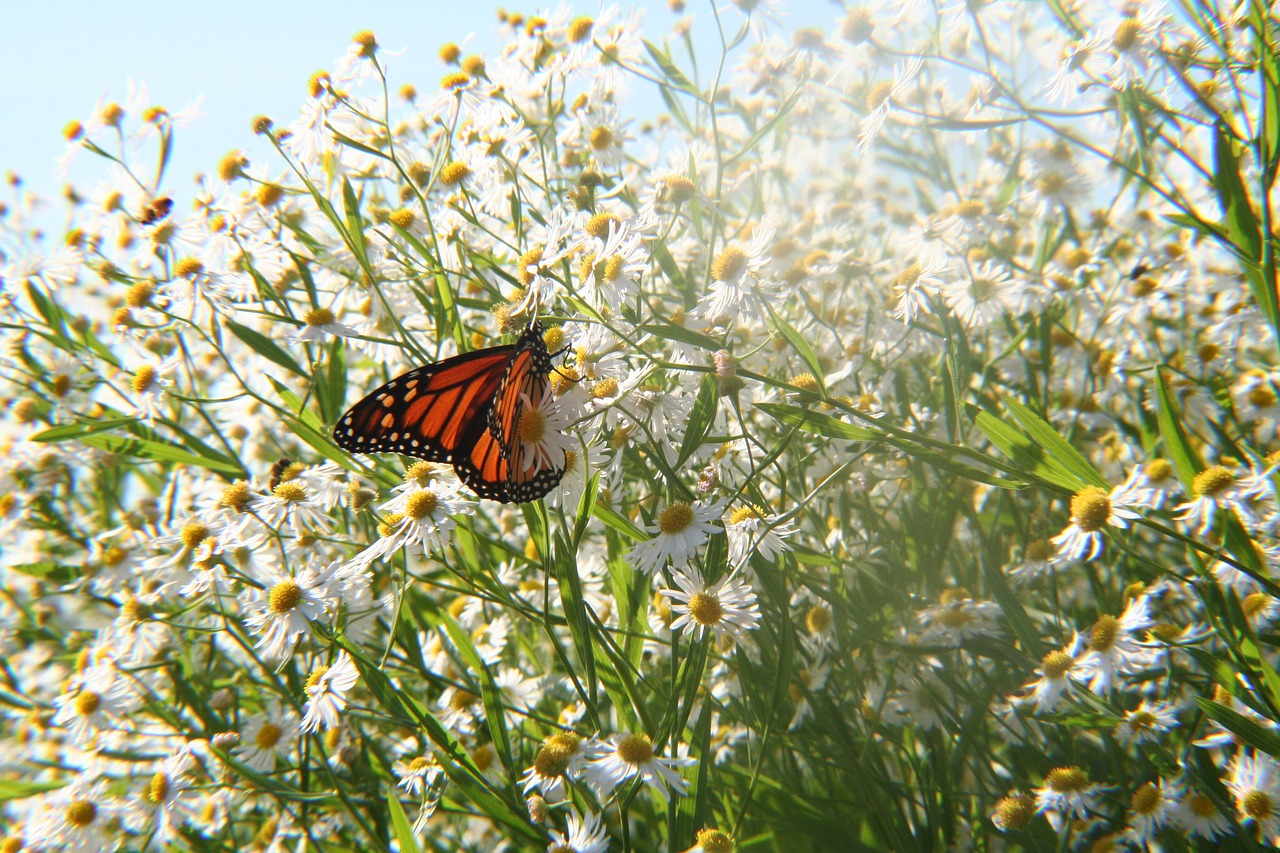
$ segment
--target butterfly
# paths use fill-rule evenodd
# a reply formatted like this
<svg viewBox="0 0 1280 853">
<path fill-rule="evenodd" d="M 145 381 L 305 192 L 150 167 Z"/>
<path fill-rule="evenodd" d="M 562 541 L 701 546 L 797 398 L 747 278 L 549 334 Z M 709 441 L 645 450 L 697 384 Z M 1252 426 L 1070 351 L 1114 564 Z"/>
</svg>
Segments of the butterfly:
<svg viewBox="0 0 1280 853">
<path fill-rule="evenodd" d="M 460 479 L 481 497 L 505 503 L 533 501 L 545 495 L 562 480 L 566 467 L 541 464 L 527 451 L 518 431 L 525 404 L 535 405 L 551 393 L 549 375 L 553 367 L 540 322 L 534 320 L 515 343 L 472 351 L 409 371 L 379 387 L 347 411 L 338 421 L 332 436 L 339 446 L 354 453 L 393 452 L 453 465 Z"/>
</svg>

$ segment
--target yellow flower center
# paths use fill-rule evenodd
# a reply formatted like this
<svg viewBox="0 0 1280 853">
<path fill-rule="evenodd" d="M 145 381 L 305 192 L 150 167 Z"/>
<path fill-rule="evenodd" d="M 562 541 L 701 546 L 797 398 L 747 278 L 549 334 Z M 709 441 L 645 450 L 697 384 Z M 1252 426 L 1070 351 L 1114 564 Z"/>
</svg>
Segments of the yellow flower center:
<svg viewBox="0 0 1280 853">
<path fill-rule="evenodd" d="M 1192 490 L 1196 496 L 1215 498 L 1235 483 L 1235 476 L 1230 469 L 1221 465 L 1215 465 L 1196 475 L 1193 481 Z"/>
<path fill-rule="evenodd" d="M 1241 811 L 1248 817 L 1260 822 L 1268 820 L 1275 813 L 1275 803 L 1267 792 L 1259 790 L 1251 790 L 1240 801 Z"/>
<path fill-rule="evenodd" d="M 1157 483 L 1165 481 L 1172 477 L 1174 473 L 1174 469 L 1172 463 L 1167 460 L 1158 458 L 1151 460 L 1144 465 L 1144 473 L 1149 481 L 1153 483 Z"/>
<path fill-rule="evenodd" d="M 616 396 L 619 389 L 619 384 L 616 378 L 608 377 L 596 383 L 591 390 L 591 395 L 593 399 L 601 399 Z"/>
<path fill-rule="evenodd" d="M 1117 51 L 1122 52 L 1130 50 L 1137 41 L 1141 33 L 1141 24 L 1135 17 L 1127 17 L 1118 24 L 1113 35 L 1113 45 Z"/>
<path fill-rule="evenodd" d="M 867 90 L 865 98 L 865 104 L 868 111 L 873 112 L 887 101 L 892 92 L 893 85 L 891 81 L 882 81 L 873 85 Z"/>
<path fill-rule="evenodd" d="M 275 724 L 270 722 L 265 722 L 260 728 L 255 738 L 255 744 L 261 750 L 269 750 L 275 747 L 280 740 L 283 734 L 283 730 Z"/>
<path fill-rule="evenodd" d="M 691 596 L 688 603 L 689 614 L 699 624 L 705 626 L 714 626 L 720 623 L 724 616 L 724 609 L 717 596 L 706 593 L 698 593 Z"/>
<path fill-rule="evenodd" d="M 547 417 L 545 413 L 537 408 L 521 413 L 518 429 L 520 440 L 526 443 L 536 444 L 542 440 L 546 434 Z"/>
<path fill-rule="evenodd" d="M 325 308 L 314 308 L 306 311 L 303 317 L 304 322 L 309 326 L 316 327 L 334 323 L 336 318 L 332 310 Z"/>
<path fill-rule="evenodd" d="M 1198 792 L 1189 794 L 1184 801 L 1188 809 L 1199 818 L 1206 819 L 1210 819 L 1218 814 L 1218 809 L 1211 799 L 1207 796 Z"/>
<path fill-rule="evenodd" d="M 170 782 L 167 776 L 162 772 L 157 772 L 153 776 L 143 796 L 147 801 L 153 805 L 158 805 L 163 803 L 166 799 L 170 789 Z"/>
<path fill-rule="evenodd" d="M 471 168 L 464 162 L 460 161 L 453 161 L 446 165 L 440 172 L 440 182 L 446 186 L 454 187 L 462 183 L 472 172 Z"/>
<path fill-rule="evenodd" d="M 180 540 L 184 546 L 190 549 L 195 549 L 209 537 L 210 533 L 208 526 L 201 522 L 197 521 L 188 521 L 182 528 L 179 534 Z"/>
<path fill-rule="evenodd" d="M 832 615 L 830 610 L 823 605 L 813 605 L 806 614 L 805 621 L 807 630 L 812 634 L 822 634 L 828 631 L 832 624 Z"/>
<path fill-rule="evenodd" d="M 430 517 L 438 507 L 438 498 L 435 492 L 431 490 L 423 490 L 412 493 L 405 501 L 405 516 L 417 521 Z"/>
<path fill-rule="evenodd" d="M 269 609 L 273 612 L 279 614 L 287 613 L 296 607 L 302 599 L 302 589 L 293 579 L 286 579 L 273 586 L 269 594 Z"/>
<path fill-rule="evenodd" d="M 1060 650 L 1047 653 L 1042 660 L 1041 668 L 1047 678 L 1054 680 L 1061 680 L 1074 665 L 1074 659 L 1068 654 Z"/>
<path fill-rule="evenodd" d="M 1085 532 L 1094 532 L 1104 527 L 1111 513 L 1111 505 L 1108 491 L 1097 486 L 1089 486 L 1076 493 L 1071 500 L 1071 517 L 1078 527 Z"/>
<path fill-rule="evenodd" d="M 296 480 L 288 480 L 277 485 L 273 490 L 272 494 L 277 498 L 286 503 L 297 503 L 307 500 L 307 492 L 305 484 Z"/>
<path fill-rule="evenodd" d="M 734 839 L 726 833 L 718 829 L 712 828 L 707 828 L 699 831 L 696 835 L 696 846 L 706 853 L 734 853 L 735 847 Z"/>
<path fill-rule="evenodd" d="M 1003 829 L 1018 829 L 1025 826 L 1035 816 L 1035 802 L 1034 798 L 1026 794 L 1002 798 L 996 805 L 994 817 L 994 822 Z"/>
<path fill-rule="evenodd" d="M 570 42 L 577 43 L 583 43 L 590 35 L 595 23 L 593 19 L 587 16 L 579 16 L 570 22 L 567 33 L 567 37 Z"/>
<path fill-rule="evenodd" d="M 746 253 L 737 246 L 728 246 L 720 254 L 713 263 L 711 271 L 713 280 L 718 281 L 735 281 L 745 274 L 748 268 L 748 259 Z"/>
<path fill-rule="evenodd" d="M 1110 650 L 1119 636 L 1120 624 L 1116 617 L 1109 615 L 1103 615 L 1095 624 L 1091 630 L 1088 648 L 1093 651 L 1100 652 L 1105 652 Z"/>
<path fill-rule="evenodd" d="M 76 695 L 74 699 L 74 707 L 77 714 L 81 716 L 89 716 L 98 710 L 101 705 L 101 698 L 99 694 L 93 691 L 87 690 L 81 690 Z"/>
<path fill-rule="evenodd" d="M 686 503 L 674 503 L 665 508 L 659 516 L 658 525 L 660 532 L 664 534 L 676 534 L 687 528 L 695 520 L 695 515 L 690 505 Z"/>
<path fill-rule="evenodd" d="M 71 801 L 67 806 L 65 814 L 67 823 L 73 827 L 82 828 L 92 825 L 97 815 L 97 807 L 93 802 L 81 799 Z"/>
<path fill-rule="evenodd" d="M 648 736 L 644 735 L 629 734 L 620 739 L 616 749 L 617 756 L 623 761 L 629 764 L 636 765 L 646 763 L 652 760 L 654 755 L 652 742 Z"/>
<path fill-rule="evenodd" d="M 1052 770 L 1045 778 L 1045 785 L 1056 792 L 1061 793 L 1073 793 L 1081 791 L 1088 787 L 1089 781 L 1084 771 L 1078 767 L 1072 766 Z"/>
</svg>

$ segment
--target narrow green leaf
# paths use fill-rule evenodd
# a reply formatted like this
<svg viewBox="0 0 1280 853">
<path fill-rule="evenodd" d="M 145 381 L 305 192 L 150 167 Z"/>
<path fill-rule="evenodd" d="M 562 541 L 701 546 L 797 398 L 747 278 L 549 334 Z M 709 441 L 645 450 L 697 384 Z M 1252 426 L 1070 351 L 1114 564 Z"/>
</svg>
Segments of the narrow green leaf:
<svg viewBox="0 0 1280 853">
<path fill-rule="evenodd" d="M 696 400 L 690 412 L 680 450 L 677 467 L 683 465 L 702 444 L 714 420 L 719 396 L 719 387 L 714 376 L 707 374 L 703 379 Z"/>
<path fill-rule="evenodd" d="M 350 248 L 363 268 L 368 273 L 372 271 L 367 256 L 366 243 L 364 233 L 364 222 L 359 207 L 359 202 L 349 178 L 344 177 L 342 191 L 345 216 Z"/>
<path fill-rule="evenodd" d="M 1003 402 L 1031 438 L 1042 447 L 1051 463 L 1064 473 L 1076 479 L 1080 486 L 1088 485 L 1109 488 L 1110 484 L 1097 469 L 1049 424 L 1020 402 L 1012 397 L 1005 397 Z"/>
<path fill-rule="evenodd" d="M 1155 372 L 1155 388 L 1157 408 L 1157 423 L 1164 447 L 1184 487 L 1190 489 L 1196 475 L 1205 467 L 1197 452 L 1188 440 L 1182 426 L 1181 419 L 1173 404 L 1164 376 L 1164 371 L 1158 367 Z"/>
<path fill-rule="evenodd" d="M 562 535 L 557 533 L 551 557 L 551 567 L 555 574 L 561 599 L 561 604 L 575 649 L 585 671 L 587 702 L 595 701 L 597 682 L 595 659 L 595 649 L 580 578 L 576 566 L 575 552 Z"/>
<path fill-rule="evenodd" d="M 617 513 L 603 502 L 595 504 L 594 513 L 595 517 L 602 521 L 605 525 L 621 533 L 634 541 L 644 541 L 651 537 L 631 522 Z"/>
<path fill-rule="evenodd" d="M 1274 757 L 1280 758 L 1280 735 L 1263 727 L 1248 717 L 1223 704 L 1200 697 L 1193 698 L 1206 715 L 1223 726 L 1245 743 Z"/>
<path fill-rule="evenodd" d="M 81 421 L 74 423 L 59 425 L 42 431 L 30 437 L 30 440 L 45 443 L 54 443 L 81 438 L 91 434 L 113 430 L 119 428 L 125 428 L 139 422 L 136 418 L 112 418 L 93 421 Z"/>
<path fill-rule="evenodd" d="M 808 341 L 785 320 L 776 313 L 771 306 L 766 306 L 773 326 L 805 363 L 820 388 L 820 396 L 826 397 L 825 374 L 818 358 Z"/>
<path fill-rule="evenodd" d="M 401 853 L 422 853 L 411 824 L 396 794 L 397 786 L 389 784 L 387 788 L 387 801 L 392 824 Z"/>
<path fill-rule="evenodd" d="M 44 782 L 34 782 L 17 779 L 0 781 L 0 801 L 9 801 L 21 799 L 65 787 L 65 783 L 61 782 L 52 783 Z"/>
<path fill-rule="evenodd" d="M 1025 652 L 1037 660 L 1043 658 L 1045 651 L 1039 633 L 1014 593 L 1009 587 L 1000 568 L 985 562 L 983 567 L 988 589 L 1008 620 L 1012 632 L 1022 645 Z"/>
<path fill-rule="evenodd" d="M 438 720 L 404 692 L 397 688 L 376 663 L 369 659 L 360 648 L 344 637 L 335 640 L 353 659 L 365 684 L 383 709 L 405 726 L 420 728 L 435 745 L 442 769 L 450 780 L 471 803 L 491 818 L 513 829 L 521 836 L 536 842 L 542 842 L 541 833 L 529 824 L 523 813 L 496 792 L 463 747 Z"/>
<path fill-rule="evenodd" d="M 756 407 L 780 422 L 812 434 L 844 440 L 871 441 L 883 439 L 885 434 L 863 427 L 853 425 L 828 415 L 797 406 L 774 403 L 757 403 Z"/>
<path fill-rule="evenodd" d="M 358 150 L 375 157 L 385 160 L 391 160 L 387 153 L 362 143 L 343 134 L 337 131 L 332 131 L 334 140 L 340 144 Z"/>
<path fill-rule="evenodd" d="M 506 724 L 505 708 L 501 693 L 489 668 L 480 655 L 468 633 L 462 629 L 447 611 L 443 610 L 434 618 L 427 617 L 444 627 L 470 673 L 478 679 L 488 727 L 491 739 L 503 762 L 503 768 L 514 769 L 511 744 Z"/>
<path fill-rule="evenodd" d="M 658 67 L 672 86 L 701 100 L 701 96 L 696 87 L 671 60 L 663 50 L 647 40 L 642 41 L 650 57 Z"/>
<path fill-rule="evenodd" d="M 115 435 L 95 433 L 81 437 L 79 441 L 85 445 L 123 456 L 130 456 L 158 462 L 190 465 L 204 468 L 221 474 L 233 476 L 245 476 L 244 470 L 237 465 L 231 464 L 221 459 L 211 458 L 193 453 L 174 445 L 158 441 Z"/>
<path fill-rule="evenodd" d="M 325 425 L 315 413 L 306 406 L 304 400 L 282 383 L 273 377 L 268 375 L 268 380 L 272 385 L 289 411 L 307 426 L 316 432 L 323 434 L 326 430 Z"/>
<path fill-rule="evenodd" d="M 261 356 L 274 363 L 300 376 L 308 376 L 307 372 L 302 369 L 291 355 L 268 337 L 253 329 L 230 320 L 224 320 L 225 324 L 235 336 Z"/>
<path fill-rule="evenodd" d="M 638 330 L 651 335 L 702 349 L 712 353 L 721 348 L 721 343 L 714 338 L 699 332 L 669 322 L 663 323 L 656 322 L 641 325 Z"/>
<path fill-rule="evenodd" d="M 1078 491 L 1082 484 L 1079 478 L 1062 472 L 1059 467 L 1048 462 L 1044 450 L 1026 434 L 989 413 L 975 409 L 974 421 L 979 430 L 998 448 L 1007 455 L 1024 474 L 1071 492 Z"/>
</svg>

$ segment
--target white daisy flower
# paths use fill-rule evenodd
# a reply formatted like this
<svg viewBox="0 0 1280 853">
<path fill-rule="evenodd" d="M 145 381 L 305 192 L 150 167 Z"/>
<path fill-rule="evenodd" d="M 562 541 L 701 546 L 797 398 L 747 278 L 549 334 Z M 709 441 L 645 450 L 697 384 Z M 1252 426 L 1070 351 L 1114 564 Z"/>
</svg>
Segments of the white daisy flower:
<svg viewBox="0 0 1280 853">
<path fill-rule="evenodd" d="M 1109 491 L 1096 486 L 1088 486 L 1075 493 L 1071 500 L 1071 521 L 1067 528 L 1051 540 L 1059 547 L 1058 556 L 1073 560 L 1093 560 L 1101 554 L 1103 546 L 1103 531 L 1106 527 L 1127 528 L 1130 521 L 1140 519 L 1142 515 L 1128 508 L 1147 504 L 1147 492 L 1136 486 L 1133 476 Z"/>
<path fill-rule="evenodd" d="M 714 522 L 721 516 L 722 502 L 688 504 L 683 502 L 676 502 L 665 507 L 659 515 L 656 524 L 647 526 L 646 530 L 657 535 L 632 547 L 628 557 L 636 569 L 648 575 L 654 575 L 670 561 L 673 566 L 680 567 L 687 565 L 710 535 L 719 531 Z"/>
<path fill-rule="evenodd" d="M 709 586 L 695 567 L 673 569 L 672 576 L 680 590 L 662 589 L 659 593 L 671 601 L 671 610 L 676 617 L 669 627 L 673 632 L 681 630 L 699 640 L 709 630 L 718 641 L 727 635 L 740 642 L 746 639 L 747 633 L 758 626 L 760 615 L 756 595 L 749 584 L 739 575 L 732 574 Z"/>
<path fill-rule="evenodd" d="M 304 714 L 299 726 L 300 731 L 309 733 L 336 728 L 340 721 L 340 715 L 347 705 L 347 693 L 359 681 L 359 674 L 353 659 L 344 650 L 339 652 L 332 666 L 321 665 L 312 672 L 307 681 L 306 690 L 308 697 Z"/>
<path fill-rule="evenodd" d="M 313 308 L 306 311 L 303 316 L 303 325 L 300 331 L 287 335 L 286 340 L 293 345 L 302 342 L 324 342 L 331 336 L 349 337 L 359 335 L 358 331 L 352 327 L 338 322 L 332 309 L 326 308 Z"/>
<path fill-rule="evenodd" d="M 696 759 L 675 757 L 664 758 L 655 755 L 651 739 L 647 735 L 633 734 L 616 734 L 606 742 L 607 747 L 600 756 L 588 762 L 584 777 L 588 784 L 597 791 L 601 798 L 607 798 L 624 781 L 639 776 L 654 789 L 665 802 L 672 791 L 683 795 L 687 785 L 677 768 L 696 764 Z"/>
</svg>

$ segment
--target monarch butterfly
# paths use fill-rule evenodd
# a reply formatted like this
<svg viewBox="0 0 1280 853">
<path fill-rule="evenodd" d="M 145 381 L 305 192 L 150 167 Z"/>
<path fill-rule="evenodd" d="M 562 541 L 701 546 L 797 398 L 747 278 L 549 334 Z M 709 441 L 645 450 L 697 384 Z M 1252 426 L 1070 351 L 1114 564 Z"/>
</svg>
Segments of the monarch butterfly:
<svg viewBox="0 0 1280 853">
<path fill-rule="evenodd" d="M 495 346 L 466 353 L 409 371 L 382 385 L 348 410 L 338 422 L 332 435 L 339 446 L 351 452 L 393 452 L 453 465 L 460 479 L 482 497 L 506 503 L 533 501 L 545 495 L 562 480 L 566 466 L 541 465 L 527 453 L 518 429 L 526 402 L 543 400 L 550 391 L 551 356 L 545 345 L 541 323 L 533 321 L 514 345 Z"/>
</svg>

